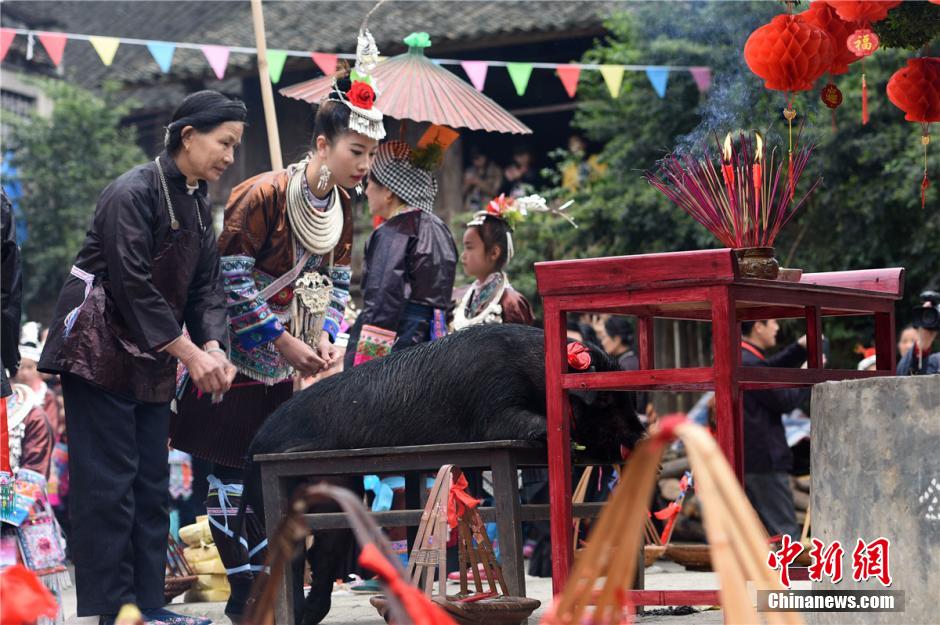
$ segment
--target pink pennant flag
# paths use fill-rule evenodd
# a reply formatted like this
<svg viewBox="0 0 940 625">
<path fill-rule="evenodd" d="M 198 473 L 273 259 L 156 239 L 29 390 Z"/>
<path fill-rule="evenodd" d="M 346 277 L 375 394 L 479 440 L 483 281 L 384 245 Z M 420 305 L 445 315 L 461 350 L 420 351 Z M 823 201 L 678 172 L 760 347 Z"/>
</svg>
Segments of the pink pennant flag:
<svg viewBox="0 0 940 625">
<path fill-rule="evenodd" d="M 559 65 L 556 70 L 559 78 L 570 98 L 575 97 L 579 76 L 581 72 L 581 67 L 577 65 Z"/>
<path fill-rule="evenodd" d="M 67 39 L 65 35 L 60 33 L 55 33 L 43 32 L 38 34 L 38 38 L 56 67 L 61 63 Z"/>
<path fill-rule="evenodd" d="M 330 75 L 336 72 L 338 61 L 338 57 L 336 54 L 312 52 L 311 57 L 320 70 L 324 72 L 325 75 Z"/>
<path fill-rule="evenodd" d="M 0 29 L 0 62 L 4 59 L 15 37 L 16 33 L 11 29 Z"/>
<path fill-rule="evenodd" d="M 230 53 L 230 49 L 224 46 L 210 45 L 204 45 L 200 47 L 213 70 L 216 76 L 219 80 L 223 79 L 227 68 L 227 64 Z"/>
<path fill-rule="evenodd" d="M 700 92 L 704 92 L 709 89 L 711 82 L 711 71 L 709 67 L 693 67 L 689 70 Z"/>
<path fill-rule="evenodd" d="M 470 79 L 472 84 L 478 91 L 483 92 L 488 69 L 488 63 L 484 61 L 462 61 L 461 65 L 464 70 Z"/>
</svg>

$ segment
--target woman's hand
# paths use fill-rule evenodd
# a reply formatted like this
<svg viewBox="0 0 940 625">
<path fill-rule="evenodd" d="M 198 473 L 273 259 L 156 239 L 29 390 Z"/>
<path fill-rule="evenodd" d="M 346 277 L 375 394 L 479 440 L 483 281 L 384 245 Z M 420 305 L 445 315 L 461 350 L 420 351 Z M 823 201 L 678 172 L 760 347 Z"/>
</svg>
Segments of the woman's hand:
<svg viewBox="0 0 940 625">
<path fill-rule="evenodd" d="M 318 352 L 320 356 L 326 363 L 323 368 L 327 369 L 335 364 L 339 356 L 339 349 L 331 342 L 328 332 L 322 331 L 319 338 Z"/>
<path fill-rule="evenodd" d="M 235 376 L 235 368 L 223 354 L 207 353 L 197 349 L 187 359 L 183 360 L 195 385 L 201 392 L 209 394 L 220 394 L 228 391 Z"/>
<path fill-rule="evenodd" d="M 273 342 L 278 350 L 297 372 L 304 376 L 311 376 L 316 374 L 319 370 L 327 365 L 327 361 L 304 342 L 285 331 Z"/>
<path fill-rule="evenodd" d="M 230 387 L 236 372 L 235 368 L 222 353 L 208 353 L 200 349 L 186 336 L 181 336 L 162 349 L 176 357 L 187 367 L 190 377 L 198 390 L 204 393 L 219 394 L 226 392 Z M 213 341 L 211 345 L 218 350 L 218 343 Z"/>
</svg>

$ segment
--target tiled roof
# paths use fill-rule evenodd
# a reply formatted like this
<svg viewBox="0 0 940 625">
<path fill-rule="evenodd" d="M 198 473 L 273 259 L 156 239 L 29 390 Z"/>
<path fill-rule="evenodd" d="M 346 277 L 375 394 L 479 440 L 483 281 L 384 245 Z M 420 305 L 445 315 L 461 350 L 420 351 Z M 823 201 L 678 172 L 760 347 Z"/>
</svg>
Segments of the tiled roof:
<svg viewBox="0 0 940 625">
<path fill-rule="evenodd" d="M 600 31 L 602 23 L 618 3 L 593 1 L 526 1 L 435 0 L 429 1 L 389 1 L 377 10 L 369 24 L 383 54 L 394 55 L 404 50 L 401 39 L 414 30 L 428 31 L 437 49 L 454 50 L 469 46 L 508 45 L 513 35 Z M 254 47 L 249 1 L 244 0 L 196 1 L 57 1 L 9 0 L 4 2 L 3 25 L 22 26 L 8 18 L 48 29 L 74 33 L 205 44 L 219 44 Z M 333 52 L 353 52 L 359 23 L 374 3 L 357 1 L 335 2 L 290 0 L 264 3 L 268 48 Z M 105 69 L 88 42 L 71 40 L 65 50 L 65 75 L 87 86 L 95 86 L 106 78 L 141 84 L 213 77 L 210 69 L 200 50 L 177 49 L 170 75 L 163 75 L 144 46 L 121 46 L 111 67 Z M 227 71 L 231 76 L 254 71 L 256 61 L 252 55 L 232 53 Z M 307 60 L 292 59 L 288 64 L 311 63 Z"/>
</svg>

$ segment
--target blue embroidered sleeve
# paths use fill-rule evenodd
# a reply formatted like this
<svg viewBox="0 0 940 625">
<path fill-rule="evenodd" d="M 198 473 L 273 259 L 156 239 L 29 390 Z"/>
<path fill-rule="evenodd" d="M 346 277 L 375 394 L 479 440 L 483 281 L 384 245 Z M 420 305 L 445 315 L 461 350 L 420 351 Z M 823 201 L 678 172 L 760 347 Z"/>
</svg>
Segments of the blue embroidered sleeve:
<svg viewBox="0 0 940 625">
<path fill-rule="evenodd" d="M 223 256 L 221 260 L 223 286 L 226 297 L 226 303 L 231 331 L 241 347 L 245 349 L 250 349 L 274 340 L 284 332 L 284 328 L 270 308 L 267 302 L 261 299 L 252 271 L 256 260 L 248 256 Z"/>
<path fill-rule="evenodd" d="M 324 330 L 327 331 L 332 341 L 335 342 L 345 315 L 345 309 L 350 297 L 351 267 L 346 265 L 337 265 L 332 268 L 330 275 L 333 285 L 330 302 L 327 308 L 324 320 Z"/>
</svg>

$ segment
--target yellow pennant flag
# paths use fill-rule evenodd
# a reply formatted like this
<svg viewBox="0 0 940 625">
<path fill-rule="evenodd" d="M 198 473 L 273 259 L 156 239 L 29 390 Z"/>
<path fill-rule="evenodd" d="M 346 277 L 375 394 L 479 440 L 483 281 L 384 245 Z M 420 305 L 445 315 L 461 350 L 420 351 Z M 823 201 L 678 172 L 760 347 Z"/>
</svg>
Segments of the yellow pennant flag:
<svg viewBox="0 0 940 625">
<path fill-rule="evenodd" d="M 601 65 L 600 71 L 612 97 L 612 98 L 618 98 L 621 88 L 624 71 L 623 65 Z"/>
<path fill-rule="evenodd" d="M 119 38 L 97 36 L 93 36 L 88 39 L 94 48 L 105 66 L 110 66 L 112 63 L 120 42 Z"/>
</svg>

